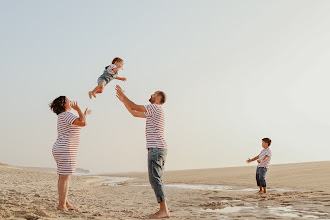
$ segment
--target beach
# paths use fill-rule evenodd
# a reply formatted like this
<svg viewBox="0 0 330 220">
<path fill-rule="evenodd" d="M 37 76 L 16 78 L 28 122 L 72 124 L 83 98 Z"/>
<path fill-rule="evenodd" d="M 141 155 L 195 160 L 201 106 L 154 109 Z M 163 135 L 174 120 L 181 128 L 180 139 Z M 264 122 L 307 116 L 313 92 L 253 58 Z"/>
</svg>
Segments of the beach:
<svg viewBox="0 0 330 220">
<path fill-rule="evenodd" d="M 172 219 L 330 219 L 330 162 L 307 163 L 272 165 L 266 176 L 268 188 L 268 194 L 259 194 L 255 181 L 255 166 L 175 171 L 165 171 L 164 175 L 165 189 L 167 194 L 170 213 Z M 146 219 L 151 214 L 157 211 L 158 206 L 153 191 L 148 182 L 147 173 L 123 173 L 100 176 L 74 175 L 71 180 L 69 194 L 69 202 L 76 206 L 77 210 L 64 212 L 57 211 L 57 181 L 58 177 L 55 173 L 43 172 L 4 164 L 0 164 L 0 219 L 126 219 Z"/>
</svg>

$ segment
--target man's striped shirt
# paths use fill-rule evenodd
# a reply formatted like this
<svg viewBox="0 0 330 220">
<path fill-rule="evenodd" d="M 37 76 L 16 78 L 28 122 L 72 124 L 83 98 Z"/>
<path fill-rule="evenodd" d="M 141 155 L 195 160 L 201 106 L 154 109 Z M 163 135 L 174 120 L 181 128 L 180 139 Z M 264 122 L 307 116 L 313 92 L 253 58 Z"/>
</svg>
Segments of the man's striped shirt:
<svg viewBox="0 0 330 220">
<path fill-rule="evenodd" d="M 165 125 L 164 112 L 161 104 L 150 104 L 144 106 L 146 110 L 145 114 L 146 118 L 146 134 L 147 148 L 166 148 L 167 150 L 167 144 L 164 137 L 164 127 Z"/>
</svg>

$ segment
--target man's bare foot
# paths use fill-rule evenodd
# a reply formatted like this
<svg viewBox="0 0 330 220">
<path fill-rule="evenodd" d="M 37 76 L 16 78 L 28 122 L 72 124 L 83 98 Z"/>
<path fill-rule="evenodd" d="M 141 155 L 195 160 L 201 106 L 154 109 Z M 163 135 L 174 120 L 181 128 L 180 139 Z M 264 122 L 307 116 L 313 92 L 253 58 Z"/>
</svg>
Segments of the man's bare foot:
<svg viewBox="0 0 330 220">
<path fill-rule="evenodd" d="M 57 209 L 61 211 L 68 211 L 68 208 L 65 206 L 57 206 Z"/>
<path fill-rule="evenodd" d="M 159 211 L 154 214 L 149 216 L 150 219 L 157 219 L 166 218 L 170 218 L 170 215 L 168 211 Z"/>
<path fill-rule="evenodd" d="M 261 191 L 258 191 L 258 193 L 263 193 L 262 189 Z"/>
</svg>

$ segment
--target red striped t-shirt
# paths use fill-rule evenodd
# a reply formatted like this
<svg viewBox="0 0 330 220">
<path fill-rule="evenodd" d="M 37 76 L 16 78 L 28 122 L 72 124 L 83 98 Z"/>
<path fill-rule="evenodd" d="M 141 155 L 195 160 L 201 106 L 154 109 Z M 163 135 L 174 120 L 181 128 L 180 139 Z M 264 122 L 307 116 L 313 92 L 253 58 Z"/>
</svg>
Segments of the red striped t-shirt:
<svg viewBox="0 0 330 220">
<path fill-rule="evenodd" d="M 164 127 L 165 125 L 164 112 L 161 104 L 150 104 L 148 105 L 144 105 L 146 112 L 144 113 L 146 117 L 146 134 L 147 148 L 167 148 L 167 144 L 164 137 Z"/>
</svg>

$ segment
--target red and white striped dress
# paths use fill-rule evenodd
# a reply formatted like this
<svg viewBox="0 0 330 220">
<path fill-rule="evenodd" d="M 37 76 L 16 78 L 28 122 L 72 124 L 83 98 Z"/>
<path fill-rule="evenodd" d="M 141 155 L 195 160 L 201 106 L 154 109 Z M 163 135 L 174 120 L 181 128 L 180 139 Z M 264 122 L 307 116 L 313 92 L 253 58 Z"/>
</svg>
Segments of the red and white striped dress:
<svg viewBox="0 0 330 220">
<path fill-rule="evenodd" d="M 75 173 L 76 167 L 76 163 L 77 151 L 79 144 L 81 127 L 76 125 L 72 124 L 78 117 L 70 112 L 63 112 L 58 115 L 57 127 L 58 137 L 52 149 L 52 153 L 57 164 L 57 174 L 66 175 L 70 175 Z"/>
</svg>

